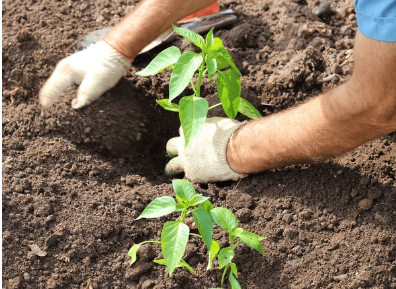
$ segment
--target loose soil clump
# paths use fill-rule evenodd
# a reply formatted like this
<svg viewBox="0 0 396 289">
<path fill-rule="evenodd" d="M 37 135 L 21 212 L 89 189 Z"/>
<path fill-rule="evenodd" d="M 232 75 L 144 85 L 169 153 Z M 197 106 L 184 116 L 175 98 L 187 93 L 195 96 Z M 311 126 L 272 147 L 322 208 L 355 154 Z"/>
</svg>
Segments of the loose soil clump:
<svg viewBox="0 0 396 289">
<path fill-rule="evenodd" d="M 146 205 L 156 197 L 173 194 L 171 179 L 162 172 L 167 161 L 165 146 L 168 139 L 177 135 L 178 123 L 177 115 L 158 108 L 154 100 L 167 98 L 169 72 L 148 78 L 135 76 L 162 48 L 137 57 L 132 68 L 120 83 L 88 108 L 77 111 L 70 109 L 70 101 L 76 94 L 76 88 L 71 88 L 50 109 L 43 109 L 38 103 L 38 92 L 58 61 L 74 52 L 77 42 L 92 30 L 114 25 L 137 4 L 134 0 L 98 1 L 15 1 L 3 2 L 3 89 L 2 93 L 3 179 L 2 207 L 3 211 L 3 288 L 86 288 L 89 281 L 93 288 L 207 288 L 220 286 L 221 273 L 216 270 L 206 271 L 205 247 L 200 240 L 191 240 L 184 259 L 198 272 L 194 276 L 183 270 L 177 270 L 170 278 L 164 267 L 150 262 L 154 258 L 161 258 L 160 249 L 155 245 L 143 247 L 138 264 L 130 268 L 127 252 L 134 242 L 160 238 L 161 226 L 166 219 L 134 222 Z M 247 246 L 238 246 L 234 260 L 240 271 L 239 281 L 243 288 L 396 288 L 396 137 L 394 133 L 370 142 L 347 154 L 320 164 L 295 166 L 252 175 L 238 182 L 196 185 L 196 191 L 210 197 L 214 205 L 227 207 L 234 212 L 245 229 L 267 237 L 263 244 L 266 255 L 262 257 Z M 332 1 L 331 8 L 344 13 L 327 14 L 322 19 L 315 15 L 319 3 L 315 1 L 263 1 L 224 0 L 219 2 L 222 9 L 231 8 L 237 12 L 239 22 L 232 27 L 216 31 L 215 36 L 221 37 L 244 75 L 242 82 L 244 96 L 266 116 L 292 107 L 348 80 L 353 70 L 353 42 L 356 26 L 356 18 L 351 1 Z M 203 91 L 211 102 L 216 101 L 215 86 L 204 82 Z M 188 51 L 195 48 L 177 39 L 173 44 Z M 369 199 L 372 206 L 366 210 L 359 208 L 360 201 Z M 219 229 L 214 238 L 227 240 Z"/>
</svg>

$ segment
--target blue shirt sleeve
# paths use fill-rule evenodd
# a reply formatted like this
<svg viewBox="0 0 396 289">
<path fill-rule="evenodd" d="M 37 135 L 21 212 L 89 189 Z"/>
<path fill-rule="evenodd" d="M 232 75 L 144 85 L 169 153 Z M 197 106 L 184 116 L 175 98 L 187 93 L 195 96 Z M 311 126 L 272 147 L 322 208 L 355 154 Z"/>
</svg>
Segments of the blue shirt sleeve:
<svg viewBox="0 0 396 289">
<path fill-rule="evenodd" d="M 362 34 L 370 38 L 377 40 L 389 42 L 396 42 L 396 0 L 355 0 L 355 9 L 356 11 L 358 28 Z"/>
</svg>

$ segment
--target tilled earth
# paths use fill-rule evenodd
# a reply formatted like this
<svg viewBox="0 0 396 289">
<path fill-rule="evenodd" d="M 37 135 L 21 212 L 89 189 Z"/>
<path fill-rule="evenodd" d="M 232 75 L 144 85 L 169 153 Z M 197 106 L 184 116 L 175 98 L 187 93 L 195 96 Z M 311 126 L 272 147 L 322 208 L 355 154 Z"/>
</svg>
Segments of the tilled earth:
<svg viewBox="0 0 396 289">
<path fill-rule="evenodd" d="M 161 226 L 168 218 L 157 220 L 134 220 L 149 202 L 156 197 L 173 194 L 171 179 L 162 172 L 166 162 L 165 144 L 168 139 L 177 135 L 178 115 L 158 109 L 154 100 L 167 97 L 169 72 L 150 78 L 137 77 L 134 73 L 144 67 L 162 48 L 137 57 L 132 68 L 117 86 L 88 108 L 78 111 L 70 109 L 70 103 L 76 92 L 75 88 L 69 89 L 51 109 L 42 109 L 38 103 L 38 91 L 59 60 L 74 52 L 77 42 L 92 30 L 114 25 L 136 4 L 134 0 L 13 1 L 5 0 L 2 7 L 3 13 L 2 166 L 3 170 L 2 223 L 3 288 L 86 288 L 90 282 L 93 288 L 202 288 L 219 287 L 221 273 L 214 269 L 206 271 L 206 251 L 202 242 L 192 239 L 184 258 L 197 271 L 194 276 L 178 268 L 170 278 L 165 268 L 150 261 L 162 257 L 158 246 L 144 246 L 138 264 L 130 267 L 127 251 L 136 242 L 160 238 Z M 371 141 L 347 154 L 320 164 L 295 166 L 250 176 L 240 181 L 196 186 L 197 191 L 210 197 L 215 206 L 225 206 L 236 214 L 242 227 L 268 238 L 263 243 L 265 257 L 242 245 L 238 246 L 235 259 L 240 271 L 239 281 L 243 288 L 396 288 L 396 133 Z M 221 8 L 233 8 L 240 20 L 232 27 L 216 31 L 214 35 L 221 37 L 243 73 L 243 96 L 251 101 L 265 115 L 273 114 L 296 105 L 348 80 L 353 70 L 353 42 L 356 26 L 356 18 L 351 1 L 331 1 L 331 8 L 338 13 L 320 18 L 313 16 L 319 1 L 264 1 L 220 0 Z M 210 102 L 216 102 L 215 85 L 204 83 L 204 90 Z M 193 50 L 194 46 L 177 39 L 173 44 L 184 50 Z M 227 237 L 217 228 L 214 235 L 225 246 Z M 373 199 L 372 207 L 358 208 L 362 199 Z"/>
</svg>

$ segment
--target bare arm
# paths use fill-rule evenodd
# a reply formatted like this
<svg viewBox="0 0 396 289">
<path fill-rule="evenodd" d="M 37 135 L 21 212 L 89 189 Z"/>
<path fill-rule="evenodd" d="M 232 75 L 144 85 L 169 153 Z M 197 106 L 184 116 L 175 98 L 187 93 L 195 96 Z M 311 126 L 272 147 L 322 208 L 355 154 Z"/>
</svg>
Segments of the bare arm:
<svg viewBox="0 0 396 289">
<path fill-rule="evenodd" d="M 305 163 L 324 159 L 344 153 L 372 139 L 396 130 L 396 43 L 388 43 L 373 40 L 364 36 L 358 31 L 355 41 L 355 69 L 350 81 L 296 108 L 255 121 L 250 122 L 236 131 L 227 148 L 227 161 L 231 168 L 238 173 L 250 173 L 297 163 Z"/>
<path fill-rule="evenodd" d="M 139 4 L 137 8 L 132 11 L 105 36 L 104 40 L 119 52 L 132 60 L 143 48 L 174 23 L 185 17 L 206 7 L 216 1 L 214 0 L 202 0 L 198 1 L 190 0 L 145 0 Z"/>
</svg>

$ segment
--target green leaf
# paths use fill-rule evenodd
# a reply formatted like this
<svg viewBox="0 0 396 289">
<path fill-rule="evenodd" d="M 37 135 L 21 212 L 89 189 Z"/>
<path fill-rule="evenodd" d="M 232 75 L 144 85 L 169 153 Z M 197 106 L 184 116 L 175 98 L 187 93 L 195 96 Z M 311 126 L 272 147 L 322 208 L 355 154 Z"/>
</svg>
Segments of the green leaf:
<svg viewBox="0 0 396 289">
<path fill-rule="evenodd" d="M 148 76 L 157 74 L 176 63 L 178 59 L 181 55 L 180 51 L 177 47 L 173 46 L 164 50 L 157 55 L 149 64 L 145 69 L 136 73 L 136 75 L 143 76 Z"/>
<path fill-rule="evenodd" d="M 190 199 L 189 206 L 194 206 L 202 203 L 209 199 L 209 197 L 205 197 L 201 195 L 195 195 L 194 197 Z"/>
<path fill-rule="evenodd" d="M 235 263 L 231 262 L 230 267 L 231 267 L 231 271 L 236 278 L 238 278 L 238 274 L 237 267 Z"/>
<path fill-rule="evenodd" d="M 234 232 L 231 234 L 237 237 L 244 231 L 243 229 L 238 227 L 239 228 L 236 228 Z"/>
<path fill-rule="evenodd" d="M 156 100 L 157 104 L 158 104 L 164 108 L 165 109 L 170 111 L 179 112 L 179 105 L 172 103 L 169 102 L 169 99 L 163 99 L 159 100 Z"/>
<path fill-rule="evenodd" d="M 221 70 L 229 66 L 229 65 L 225 58 L 220 55 L 218 55 L 215 57 L 217 64 L 217 70 Z"/>
<path fill-rule="evenodd" d="M 179 264 L 187 269 L 191 274 L 195 275 L 195 272 L 191 267 L 185 260 L 181 259 L 179 263 Z"/>
<path fill-rule="evenodd" d="M 235 254 L 234 251 L 228 248 L 224 248 L 220 250 L 218 257 L 219 269 L 221 269 L 231 262 Z"/>
<path fill-rule="evenodd" d="M 217 70 L 217 63 L 216 59 L 213 58 L 208 56 L 207 58 L 206 56 L 206 63 L 208 71 L 208 77 L 209 75 L 208 81 L 211 81 L 212 78 L 215 74 Z"/>
<path fill-rule="evenodd" d="M 206 36 L 206 47 L 207 49 L 211 49 L 212 44 L 213 46 L 214 40 L 213 35 L 214 27 L 212 27 Z"/>
<path fill-rule="evenodd" d="M 155 218 L 163 216 L 171 213 L 175 211 L 176 209 L 176 202 L 172 197 L 168 196 L 163 196 L 153 200 L 144 210 L 142 213 L 136 220 L 143 218 Z"/>
<path fill-rule="evenodd" d="M 218 242 L 217 241 L 212 239 L 211 248 L 210 246 L 209 255 L 209 259 L 207 269 L 208 270 L 212 268 L 212 262 L 216 255 L 219 251 L 220 250 L 220 246 Z"/>
<path fill-rule="evenodd" d="M 177 212 L 182 211 L 188 208 L 189 206 L 187 203 L 183 202 L 178 202 L 176 205 L 176 210 Z"/>
<path fill-rule="evenodd" d="M 227 50 L 223 47 L 221 47 L 215 51 L 219 54 L 227 61 L 228 65 L 230 65 L 235 72 L 240 76 L 242 76 L 241 72 L 239 70 L 236 66 L 231 56 Z"/>
<path fill-rule="evenodd" d="M 215 51 L 219 50 L 219 49 L 224 47 L 223 44 L 222 40 L 218 37 L 215 37 L 213 40 L 213 44 L 211 45 L 210 50 Z"/>
<path fill-rule="evenodd" d="M 229 281 L 231 285 L 231 288 L 234 289 L 241 289 L 241 287 L 237 280 L 235 278 L 231 270 L 230 272 L 229 277 Z"/>
<path fill-rule="evenodd" d="M 214 40 L 209 52 L 209 56 L 212 58 L 216 59 L 217 65 L 217 70 L 221 70 L 229 66 L 230 66 L 229 59 L 230 57 L 233 64 L 233 61 L 231 57 L 228 52 L 223 46 L 222 40 L 220 38 L 216 37 Z M 223 53 L 224 54 L 226 55 L 224 57 Z M 225 49 L 226 53 L 224 51 Z"/>
<path fill-rule="evenodd" d="M 158 264 L 161 265 L 166 265 L 165 259 L 155 259 L 157 260 L 153 260 L 153 262 Z"/>
<path fill-rule="evenodd" d="M 260 113 L 250 102 L 243 98 L 241 98 L 240 101 L 238 109 L 239 112 L 248 117 L 252 119 L 257 119 L 262 117 Z"/>
<path fill-rule="evenodd" d="M 246 244 L 252 248 L 263 254 L 264 254 L 264 252 L 261 244 L 260 241 L 263 240 L 262 237 L 254 233 L 247 231 L 243 231 L 242 233 L 237 236 Z"/>
<path fill-rule="evenodd" d="M 210 211 L 213 219 L 217 225 L 218 225 L 230 234 L 232 234 L 238 226 L 238 223 L 236 218 L 233 213 L 229 210 L 225 208 L 221 207 L 216 207 L 218 208 L 215 208 Z"/>
<path fill-rule="evenodd" d="M 137 258 L 137 253 L 139 248 L 141 244 L 139 244 L 135 243 L 130 249 L 128 252 L 128 254 L 131 258 L 131 262 L 130 265 L 134 264 L 136 262 Z"/>
<path fill-rule="evenodd" d="M 213 208 L 213 207 L 212 203 L 208 200 L 205 201 L 198 207 L 203 209 L 206 210 L 209 214 L 210 212 Z"/>
<path fill-rule="evenodd" d="M 176 267 L 178 268 L 181 267 L 185 267 L 190 273 L 194 275 L 195 273 L 195 271 L 190 267 L 188 263 L 186 263 L 182 258 Z M 158 260 L 153 260 L 153 262 L 158 264 L 161 265 L 166 265 L 165 259 L 156 259 Z"/>
<path fill-rule="evenodd" d="M 207 100 L 203 98 L 192 96 L 187 97 L 183 97 L 180 101 L 180 109 L 179 116 L 185 140 L 185 147 L 187 147 L 190 143 L 200 132 L 206 119 L 207 112 L 209 107 Z"/>
<path fill-rule="evenodd" d="M 204 48 L 205 42 L 202 36 L 198 34 L 191 30 L 184 28 L 178 27 L 172 24 L 172 26 L 176 33 L 177 33 L 190 41 L 195 45 L 203 50 Z"/>
<path fill-rule="evenodd" d="M 168 221 L 164 226 L 161 235 L 161 248 L 165 261 L 167 267 L 170 275 L 171 275 L 179 263 L 183 255 L 184 255 L 186 246 L 188 241 L 189 233 L 189 227 L 180 221 Z"/>
<path fill-rule="evenodd" d="M 185 203 L 188 203 L 196 194 L 195 190 L 193 186 L 189 181 L 180 179 L 173 179 L 172 182 L 173 188 L 176 194 L 176 197 L 179 202 L 185 201 Z"/>
<path fill-rule="evenodd" d="M 203 209 L 199 208 L 197 208 L 192 211 L 193 216 L 199 232 L 200 233 L 203 240 L 208 249 L 209 250 L 210 250 L 212 241 L 213 233 L 213 225 L 211 216 L 208 212 Z"/>
<path fill-rule="evenodd" d="M 230 69 L 223 72 L 219 70 L 216 82 L 219 97 L 221 101 L 224 110 L 228 117 L 232 119 L 236 117 L 238 110 L 240 102 L 241 88 L 240 80 L 238 74 L 234 70 Z"/>
<path fill-rule="evenodd" d="M 221 70 L 229 66 L 229 65 L 226 59 L 219 53 L 215 51 L 211 51 L 207 54 L 207 58 L 206 62 L 208 67 L 208 59 L 214 59 L 216 60 L 216 64 L 217 70 Z"/>
<path fill-rule="evenodd" d="M 173 69 L 170 80 L 169 85 L 169 101 L 171 101 L 183 92 L 184 90 L 190 82 L 194 74 L 201 64 L 203 59 L 201 55 L 191 51 L 187 51 L 180 56 Z"/>
<path fill-rule="evenodd" d="M 156 263 L 160 265 L 166 265 L 165 259 L 156 259 L 158 260 L 153 260 L 154 263 Z M 178 265 L 177 267 L 179 267 Z"/>
</svg>

